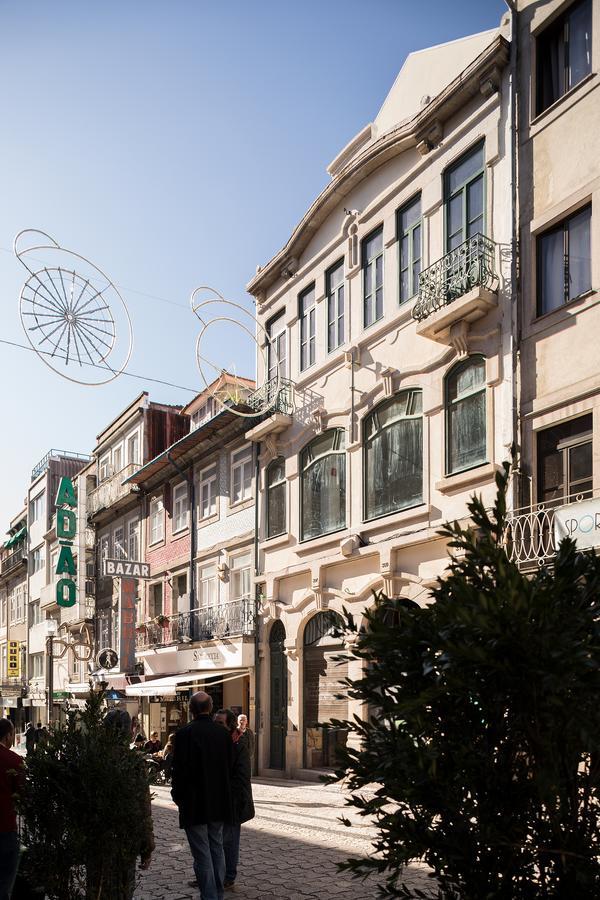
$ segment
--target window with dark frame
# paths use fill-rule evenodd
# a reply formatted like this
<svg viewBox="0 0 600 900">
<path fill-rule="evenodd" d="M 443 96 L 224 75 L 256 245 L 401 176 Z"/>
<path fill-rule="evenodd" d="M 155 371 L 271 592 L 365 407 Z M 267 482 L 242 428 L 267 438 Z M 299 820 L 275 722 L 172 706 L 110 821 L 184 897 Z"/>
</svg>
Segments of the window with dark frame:
<svg viewBox="0 0 600 900">
<path fill-rule="evenodd" d="M 333 429 L 316 437 L 301 453 L 301 539 L 305 540 L 336 531 L 346 527 L 346 497 L 345 432 L 341 429 Z"/>
<path fill-rule="evenodd" d="M 587 76 L 591 71 L 592 31 L 592 0 L 582 0 L 572 5 L 537 37 L 537 90 L 536 111 L 538 115 L 548 108 Z"/>
<path fill-rule="evenodd" d="M 362 241 L 363 298 L 363 325 L 365 329 L 383 317 L 383 228 L 381 227 Z"/>
<path fill-rule="evenodd" d="M 285 461 L 283 457 L 278 457 L 271 462 L 267 469 L 267 539 L 286 533 L 287 528 L 286 521 L 286 492 Z"/>
<path fill-rule="evenodd" d="M 446 378 L 446 466 L 448 474 L 453 474 L 473 468 L 486 462 L 487 456 L 486 384 L 485 359 L 480 356 L 472 356 L 452 367 Z"/>
<path fill-rule="evenodd" d="M 300 370 L 303 371 L 311 366 L 315 362 L 316 340 L 316 317 L 315 294 L 315 285 L 313 284 L 299 295 L 300 343 Z"/>
<path fill-rule="evenodd" d="M 268 368 L 267 375 L 268 380 L 275 379 L 279 368 L 279 376 L 284 379 L 287 375 L 287 339 L 285 321 L 285 310 L 282 310 L 267 323 L 266 329 L 268 338 L 267 355 L 267 364 Z"/>
<path fill-rule="evenodd" d="M 458 159 L 444 174 L 445 217 L 446 227 L 446 253 L 454 250 L 469 238 L 484 232 L 484 165 L 484 142 L 482 141 Z"/>
<path fill-rule="evenodd" d="M 342 259 L 327 271 L 326 276 L 327 309 L 328 313 L 328 352 L 332 352 L 344 343 L 344 318 L 345 314 L 344 285 L 344 260 Z"/>
<path fill-rule="evenodd" d="M 397 214 L 397 235 L 399 246 L 400 291 L 399 295 L 401 304 L 418 293 L 419 275 L 421 271 L 422 255 L 421 196 L 419 195 L 401 208 Z"/>
<path fill-rule="evenodd" d="M 537 502 L 547 504 L 562 503 L 591 497 L 593 488 L 593 461 L 592 414 L 588 414 L 537 432 Z"/>
<path fill-rule="evenodd" d="M 542 315 L 552 311 L 591 290 L 591 206 L 587 206 L 537 237 L 537 314 Z"/>
</svg>

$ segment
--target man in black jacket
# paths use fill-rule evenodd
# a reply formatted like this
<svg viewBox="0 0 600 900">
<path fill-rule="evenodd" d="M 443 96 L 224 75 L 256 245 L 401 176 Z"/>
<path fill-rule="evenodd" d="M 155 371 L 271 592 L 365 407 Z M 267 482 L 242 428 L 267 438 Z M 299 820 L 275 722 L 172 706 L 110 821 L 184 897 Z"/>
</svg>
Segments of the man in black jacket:
<svg viewBox="0 0 600 900">
<path fill-rule="evenodd" d="M 223 823 L 232 819 L 231 775 L 233 766 L 233 746 L 228 732 L 211 720 L 212 698 L 202 690 L 193 695 L 190 702 L 190 713 L 193 720 L 177 732 L 174 748 L 172 775 L 172 797 L 179 809 L 180 827 L 185 829 L 194 860 L 194 869 L 202 900 L 223 900 L 225 868 L 223 845 Z"/>
<path fill-rule="evenodd" d="M 223 839 L 225 858 L 225 889 L 232 889 L 236 879 L 239 859 L 241 832 L 241 825 L 256 816 L 253 802 L 251 778 L 251 760 L 247 745 L 241 740 L 239 731 L 237 727 L 237 718 L 231 709 L 222 709 L 215 715 L 215 722 L 225 727 L 231 736 L 234 749 L 234 759 L 232 775 L 233 807 L 233 820 L 224 824 Z"/>
</svg>

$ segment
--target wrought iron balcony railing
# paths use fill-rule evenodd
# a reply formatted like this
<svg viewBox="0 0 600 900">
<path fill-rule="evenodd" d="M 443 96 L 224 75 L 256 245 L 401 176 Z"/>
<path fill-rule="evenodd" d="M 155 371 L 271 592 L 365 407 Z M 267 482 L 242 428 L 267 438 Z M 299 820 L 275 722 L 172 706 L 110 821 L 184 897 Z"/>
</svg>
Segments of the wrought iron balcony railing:
<svg viewBox="0 0 600 900">
<path fill-rule="evenodd" d="M 89 462 L 91 459 L 90 455 L 67 451 L 60 450 L 52 449 L 32 468 L 31 481 L 34 481 L 49 465 L 51 459 L 56 458 L 62 458 L 79 460 L 85 462 Z"/>
<path fill-rule="evenodd" d="M 412 311 L 413 318 L 419 321 L 424 320 L 434 312 L 451 303 L 467 293 L 472 289 L 479 286 L 491 291 L 497 287 L 498 276 L 495 270 L 495 243 L 482 234 L 477 233 L 420 273 L 418 299 Z"/>
<path fill-rule="evenodd" d="M 96 488 L 92 490 L 88 496 L 88 513 L 93 516 L 101 510 L 108 508 L 132 492 L 132 485 L 123 483 L 130 477 L 141 467 L 136 463 L 130 463 L 122 469 L 100 483 Z"/>
<path fill-rule="evenodd" d="M 253 634 L 255 629 L 254 616 L 254 602 L 250 597 L 208 607 L 198 608 L 187 612 L 161 617 L 139 625 L 136 630 L 136 650 L 144 650 L 159 646 L 197 641 L 205 641 Z"/>
<path fill-rule="evenodd" d="M 592 498 L 591 491 L 584 494 L 576 495 L 569 499 L 561 498 L 555 500 L 508 512 L 507 517 L 507 525 L 504 537 L 504 544 L 509 559 L 523 569 L 532 569 L 550 563 L 558 550 L 555 534 L 555 512 L 568 504 L 580 502 Z"/>
<path fill-rule="evenodd" d="M 294 385 L 291 380 L 283 378 L 274 378 L 267 381 L 259 388 L 248 396 L 245 402 L 250 408 L 259 412 L 267 408 L 270 413 L 278 412 L 287 415 L 292 415 L 294 410 Z"/>
<path fill-rule="evenodd" d="M 17 568 L 18 566 L 27 561 L 27 555 L 24 542 L 8 556 L 2 560 L 0 570 L 3 575 Z"/>
</svg>

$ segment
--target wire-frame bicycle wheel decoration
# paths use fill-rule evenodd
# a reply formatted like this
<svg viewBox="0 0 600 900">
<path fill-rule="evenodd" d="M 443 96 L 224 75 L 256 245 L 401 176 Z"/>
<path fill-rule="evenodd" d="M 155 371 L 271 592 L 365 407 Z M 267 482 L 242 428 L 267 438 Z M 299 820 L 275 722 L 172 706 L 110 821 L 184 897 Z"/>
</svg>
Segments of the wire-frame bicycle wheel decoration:
<svg viewBox="0 0 600 900">
<path fill-rule="evenodd" d="M 277 404 L 282 387 L 279 365 L 275 365 L 273 377 L 269 377 L 269 356 L 274 353 L 274 345 L 265 329 L 254 315 L 242 305 L 226 299 L 215 289 L 206 286 L 200 286 L 194 290 L 191 296 L 191 308 L 202 325 L 196 341 L 196 360 L 204 387 L 221 408 L 226 408 L 240 417 L 253 418 L 266 413 Z M 265 380 L 252 391 L 248 391 L 248 380 L 237 376 L 235 372 L 235 363 L 229 368 L 213 361 L 203 350 L 209 330 L 219 323 L 226 323 L 238 329 L 255 343 L 262 365 L 257 368 L 265 374 Z M 214 373 L 214 377 L 208 377 L 207 372 Z"/>
<path fill-rule="evenodd" d="M 14 253 L 30 275 L 22 287 L 19 299 L 19 309 L 22 326 L 30 346 L 48 367 L 71 382 L 92 386 L 105 384 L 117 378 L 127 367 L 133 348 L 133 333 L 131 321 L 124 299 L 110 278 L 91 261 L 77 253 L 62 247 L 46 233 L 35 229 L 25 229 L 17 234 L 14 241 Z M 40 264 L 40 254 L 45 262 Z"/>
</svg>

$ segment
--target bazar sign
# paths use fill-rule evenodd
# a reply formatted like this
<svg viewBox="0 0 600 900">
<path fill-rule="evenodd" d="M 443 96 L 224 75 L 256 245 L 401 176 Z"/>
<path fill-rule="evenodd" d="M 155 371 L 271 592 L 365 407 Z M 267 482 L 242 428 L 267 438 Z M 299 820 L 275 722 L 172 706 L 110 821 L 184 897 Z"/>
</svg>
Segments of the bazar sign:
<svg viewBox="0 0 600 900">
<path fill-rule="evenodd" d="M 55 574 L 62 577 L 56 582 L 56 602 L 59 607 L 72 607 L 76 602 L 77 589 L 75 580 L 77 572 L 72 550 L 77 530 L 77 522 L 76 515 L 77 501 L 72 480 L 67 477 L 61 477 L 55 503 L 56 507 L 56 533 L 60 548 Z"/>
<path fill-rule="evenodd" d="M 103 575 L 109 577 L 150 578 L 150 565 L 140 562 L 106 558 L 103 561 Z"/>
<path fill-rule="evenodd" d="M 557 546 L 563 538 L 568 537 L 576 541 L 578 549 L 584 549 L 600 546 L 600 498 L 570 504 L 556 509 L 554 517 L 554 532 L 555 542 Z"/>
</svg>

